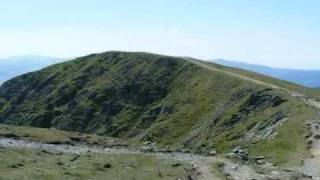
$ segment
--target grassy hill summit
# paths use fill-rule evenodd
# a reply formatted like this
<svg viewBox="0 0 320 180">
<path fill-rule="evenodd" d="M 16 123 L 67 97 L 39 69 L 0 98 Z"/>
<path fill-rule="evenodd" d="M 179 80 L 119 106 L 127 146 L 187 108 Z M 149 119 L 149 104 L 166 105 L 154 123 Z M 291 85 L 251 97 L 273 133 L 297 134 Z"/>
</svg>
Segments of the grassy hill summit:
<svg viewBox="0 0 320 180">
<path fill-rule="evenodd" d="M 51 66 L 44 69 L 17 77 L 4 83 L 0 89 L 0 122 L 6 124 L 47 128 L 55 128 L 63 130 L 76 131 L 129 139 L 139 142 L 154 142 L 157 146 L 177 150 L 187 150 L 194 153 L 208 153 L 215 150 L 219 153 L 229 152 L 239 146 L 253 155 L 263 155 L 271 161 L 277 164 L 287 164 L 296 165 L 309 155 L 307 141 L 305 137 L 308 133 L 307 122 L 316 118 L 318 114 L 314 108 L 307 106 L 304 102 L 280 89 L 285 88 L 319 98 L 317 91 L 304 88 L 300 86 L 246 71 L 203 62 L 187 58 L 166 56 L 146 53 L 117 52 L 113 51 L 100 54 L 94 54 Z M 258 83 L 230 74 L 231 73 L 249 77 L 266 83 Z M 202 67 L 199 63 L 213 68 L 217 70 Z M 282 88 L 273 88 L 277 86 Z"/>
</svg>

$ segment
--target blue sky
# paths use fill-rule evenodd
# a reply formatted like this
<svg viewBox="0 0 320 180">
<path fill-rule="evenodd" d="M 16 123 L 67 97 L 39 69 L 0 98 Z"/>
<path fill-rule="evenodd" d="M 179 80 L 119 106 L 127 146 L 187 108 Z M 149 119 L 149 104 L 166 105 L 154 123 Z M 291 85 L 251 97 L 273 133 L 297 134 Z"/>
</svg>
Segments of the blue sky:
<svg viewBox="0 0 320 180">
<path fill-rule="evenodd" d="M 137 0 L 133 1 L 125 0 L 112 1 L 106 0 L 32 0 L 25 1 L 11 0 L 1 2 L 0 11 L 0 57 L 14 56 L 28 54 L 62 57 L 72 57 L 110 50 L 143 51 L 182 56 L 191 56 L 204 59 L 222 58 L 272 66 L 311 69 L 320 69 L 320 1 L 314 0 L 237 0 L 163 0 L 159 1 L 147 0 Z"/>
</svg>

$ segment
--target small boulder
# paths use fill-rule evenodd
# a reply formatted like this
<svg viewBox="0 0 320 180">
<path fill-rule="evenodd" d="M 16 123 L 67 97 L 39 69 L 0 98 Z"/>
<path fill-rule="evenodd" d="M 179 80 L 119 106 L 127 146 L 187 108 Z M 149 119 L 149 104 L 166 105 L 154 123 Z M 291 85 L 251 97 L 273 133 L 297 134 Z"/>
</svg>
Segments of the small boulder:
<svg viewBox="0 0 320 180">
<path fill-rule="evenodd" d="M 57 165 L 62 166 L 66 165 L 64 163 L 59 161 L 58 163 L 57 161 Z"/>
<path fill-rule="evenodd" d="M 182 165 L 179 163 L 175 163 L 170 166 L 174 167 L 178 167 Z"/>
<path fill-rule="evenodd" d="M 78 154 L 74 156 L 70 161 L 73 162 L 80 158 L 80 154 L 79 156 Z"/>
<path fill-rule="evenodd" d="M 241 147 L 239 146 L 233 149 L 231 155 L 237 157 L 242 160 L 247 161 L 249 159 L 248 154 L 245 150 L 241 149 Z"/>
<path fill-rule="evenodd" d="M 320 138 L 320 134 L 318 134 L 313 137 L 317 140 L 319 140 Z"/>
<path fill-rule="evenodd" d="M 112 167 L 112 165 L 108 163 L 103 166 L 103 167 L 107 169 L 113 168 Z"/>
<path fill-rule="evenodd" d="M 306 139 L 311 137 L 313 134 L 311 131 L 305 136 Z"/>
<path fill-rule="evenodd" d="M 215 156 L 217 153 L 217 151 L 215 150 L 213 150 L 209 152 L 210 157 L 211 156 Z"/>
<path fill-rule="evenodd" d="M 256 160 L 257 164 L 261 165 L 265 164 L 265 161 L 263 160 L 257 160 L 257 162 Z"/>
<path fill-rule="evenodd" d="M 14 164 L 9 167 L 14 168 L 22 167 L 25 165 L 21 163 L 16 163 L 18 164 Z"/>
<path fill-rule="evenodd" d="M 250 158 L 252 158 L 252 159 L 256 161 L 260 160 L 264 160 L 266 158 L 263 156 L 255 156 Z"/>
<path fill-rule="evenodd" d="M 237 171 L 238 170 L 238 166 L 234 165 L 231 167 L 232 170 Z"/>
<path fill-rule="evenodd" d="M 154 148 L 151 146 L 143 146 L 142 148 L 141 146 L 141 151 L 144 152 L 154 152 Z"/>
</svg>

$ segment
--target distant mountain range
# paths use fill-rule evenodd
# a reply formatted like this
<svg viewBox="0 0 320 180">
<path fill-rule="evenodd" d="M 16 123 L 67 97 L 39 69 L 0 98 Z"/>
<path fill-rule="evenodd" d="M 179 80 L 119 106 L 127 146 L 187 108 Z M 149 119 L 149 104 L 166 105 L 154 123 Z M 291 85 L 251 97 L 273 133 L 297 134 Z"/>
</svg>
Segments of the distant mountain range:
<svg viewBox="0 0 320 180">
<path fill-rule="evenodd" d="M 61 58 L 38 56 L 29 55 L 27 56 L 22 56 L 12 57 L 4 59 L 0 59 L 0 84 L 1 84 L 5 81 L 10 79 L 16 76 L 29 72 L 41 69 L 42 68 L 55 63 L 60 62 L 64 59 Z"/>
<path fill-rule="evenodd" d="M 213 62 L 226 66 L 239 68 L 270 76 L 284 80 L 302 85 L 307 87 L 316 88 L 320 89 L 320 70 L 300 70 L 296 69 L 280 68 L 276 68 L 260 65 L 250 64 L 236 61 L 232 61 L 221 59 L 215 59 L 217 60 L 213 60 Z"/>
<path fill-rule="evenodd" d="M 308 87 L 320 89 L 320 70 L 303 70 L 284 68 L 276 68 L 260 65 L 245 63 L 237 61 L 233 61 L 222 59 L 216 59 L 211 61 L 225 66 L 238 68 L 247 70 L 266 75 L 281 79 Z M 0 85 L 5 81 L 10 79 L 14 77 L 25 73 L 34 71 L 56 63 L 61 62 L 65 59 L 61 58 L 41 56 L 30 55 L 26 56 L 20 56 L 12 57 L 4 59 L 0 59 Z"/>
</svg>

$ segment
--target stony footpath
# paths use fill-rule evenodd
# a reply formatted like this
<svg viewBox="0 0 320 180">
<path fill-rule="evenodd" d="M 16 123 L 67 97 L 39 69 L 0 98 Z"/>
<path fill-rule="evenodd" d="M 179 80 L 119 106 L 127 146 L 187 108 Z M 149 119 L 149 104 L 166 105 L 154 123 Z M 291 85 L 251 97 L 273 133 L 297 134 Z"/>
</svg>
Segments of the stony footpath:
<svg viewBox="0 0 320 180">
<path fill-rule="evenodd" d="M 278 179 L 282 180 L 291 179 L 312 179 L 299 173 L 282 170 L 275 166 L 267 163 L 258 166 L 259 172 L 255 170 L 252 165 L 246 164 L 240 161 L 238 162 L 231 161 L 230 159 L 218 156 L 204 156 L 186 153 L 174 152 L 155 151 L 147 148 L 136 149 L 124 147 L 110 147 L 96 146 L 81 144 L 49 144 L 38 142 L 34 142 L 26 140 L 10 138 L 0 138 L 0 147 L 5 148 L 21 148 L 34 149 L 53 153 L 56 152 L 79 154 L 79 155 L 92 153 L 114 155 L 114 154 L 139 155 L 153 156 L 158 158 L 159 160 L 163 159 L 167 159 L 184 162 L 193 165 L 193 174 L 190 178 L 190 180 L 217 180 L 221 179 L 240 180 L 261 180 Z M 233 152 L 234 156 L 241 155 L 241 151 L 238 149 Z"/>
<path fill-rule="evenodd" d="M 320 180 L 320 102 L 314 99 L 308 97 L 302 94 L 294 92 L 287 90 L 287 91 L 290 95 L 299 99 L 303 102 L 305 103 L 305 105 L 315 109 L 318 111 L 318 117 L 313 120 L 310 121 L 306 123 L 309 133 L 305 138 L 307 139 L 307 149 L 308 147 L 311 156 L 303 161 L 303 165 L 301 168 L 301 172 L 305 174 L 313 179 L 318 180 Z"/>
<path fill-rule="evenodd" d="M 309 130 L 309 134 L 307 136 L 306 135 L 308 148 L 310 152 L 310 158 L 305 159 L 303 164 L 302 171 L 306 174 L 310 175 L 311 176 L 315 179 L 320 180 L 320 133 L 320 119 L 318 119 L 316 120 L 310 121 L 307 125 Z"/>
</svg>

